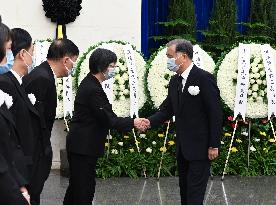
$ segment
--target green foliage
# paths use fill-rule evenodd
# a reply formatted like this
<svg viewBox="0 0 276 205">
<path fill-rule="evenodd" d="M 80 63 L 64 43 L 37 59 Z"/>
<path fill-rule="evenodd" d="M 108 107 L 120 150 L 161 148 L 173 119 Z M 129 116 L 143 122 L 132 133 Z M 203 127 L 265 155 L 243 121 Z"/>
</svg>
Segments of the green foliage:
<svg viewBox="0 0 276 205">
<path fill-rule="evenodd" d="M 194 5 L 193 0 L 172 0 L 170 1 L 169 10 L 168 21 L 166 22 L 158 22 L 158 24 L 163 25 L 165 28 L 165 34 L 160 36 L 153 36 L 149 38 L 153 38 L 156 41 L 167 42 L 171 40 L 179 38 L 183 38 L 189 40 L 193 43 L 195 43 L 196 42 L 195 35 L 196 28 L 195 23 L 196 21 Z"/>
<path fill-rule="evenodd" d="M 235 36 L 237 35 L 235 22 L 236 22 L 237 11 L 236 6 L 236 2 L 232 0 L 215 0 L 214 5 L 209 23 L 208 29 L 205 31 L 201 31 L 205 37 L 205 41 L 201 44 L 204 50 L 210 51 L 211 55 L 213 56 L 215 60 L 219 57 L 221 53 L 229 48 L 236 41 Z"/>
<path fill-rule="evenodd" d="M 275 19 L 276 7 L 275 9 L 276 2 L 272 0 L 251 0 L 250 18 L 248 23 L 242 23 L 246 28 L 246 30 L 245 35 L 241 35 L 237 37 L 238 39 L 243 40 L 253 40 L 265 43 L 275 44 L 276 42 L 276 36 Z M 274 12 L 274 17 L 273 15 Z"/>
</svg>

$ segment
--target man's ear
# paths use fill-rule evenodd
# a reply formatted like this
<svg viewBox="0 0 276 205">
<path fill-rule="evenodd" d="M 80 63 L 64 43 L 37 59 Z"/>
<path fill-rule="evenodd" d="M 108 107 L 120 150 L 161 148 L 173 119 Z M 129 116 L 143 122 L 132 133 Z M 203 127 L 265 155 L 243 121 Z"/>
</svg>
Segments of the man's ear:
<svg viewBox="0 0 276 205">
<path fill-rule="evenodd" d="M 24 53 L 25 53 L 24 49 L 21 49 L 17 54 L 15 57 L 15 58 L 19 58 L 20 60 L 24 60 Z"/>
<path fill-rule="evenodd" d="M 62 58 L 62 63 L 65 64 L 69 61 L 69 57 L 67 56 L 66 56 Z"/>
</svg>

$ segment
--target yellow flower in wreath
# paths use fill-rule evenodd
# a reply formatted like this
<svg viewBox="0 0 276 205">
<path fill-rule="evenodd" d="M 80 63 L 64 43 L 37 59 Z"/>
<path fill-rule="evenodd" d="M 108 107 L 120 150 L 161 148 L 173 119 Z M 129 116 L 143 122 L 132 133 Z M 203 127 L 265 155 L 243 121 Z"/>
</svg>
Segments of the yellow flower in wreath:
<svg viewBox="0 0 276 205">
<path fill-rule="evenodd" d="M 105 143 L 105 147 L 108 147 L 109 145 L 109 143 Z"/>
<path fill-rule="evenodd" d="M 125 139 L 129 139 L 129 136 L 125 135 L 124 138 Z"/>
<path fill-rule="evenodd" d="M 162 152 L 166 152 L 167 151 L 166 147 L 161 147 L 160 150 Z"/>
<path fill-rule="evenodd" d="M 238 143 L 242 143 L 242 140 L 238 139 L 236 139 L 237 144 Z"/>
<path fill-rule="evenodd" d="M 270 141 L 268 142 L 275 143 L 276 141 L 274 138 L 272 138 L 268 140 Z"/>
<path fill-rule="evenodd" d="M 170 141 L 167 143 L 171 146 L 175 144 L 175 142 L 174 141 Z"/>
<path fill-rule="evenodd" d="M 159 132 L 158 137 L 163 138 L 164 136 L 164 134 L 160 133 Z"/>
<path fill-rule="evenodd" d="M 260 131 L 259 133 L 260 135 L 265 137 L 266 136 L 267 136 L 265 132 Z"/>
<path fill-rule="evenodd" d="M 238 150 L 236 147 L 232 147 L 231 150 L 231 152 L 235 153 L 239 151 Z"/>
<path fill-rule="evenodd" d="M 131 148 L 128 150 L 132 153 L 135 151 L 133 150 L 135 149 Z"/>
<path fill-rule="evenodd" d="M 231 137 L 231 134 L 229 133 L 225 133 L 224 136 L 227 137 Z"/>
</svg>

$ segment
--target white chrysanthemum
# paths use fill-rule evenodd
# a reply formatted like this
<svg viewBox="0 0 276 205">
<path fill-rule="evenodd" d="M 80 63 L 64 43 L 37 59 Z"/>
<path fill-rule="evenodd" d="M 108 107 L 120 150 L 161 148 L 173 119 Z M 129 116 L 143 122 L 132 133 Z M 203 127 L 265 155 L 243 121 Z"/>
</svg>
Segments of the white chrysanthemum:
<svg viewBox="0 0 276 205">
<path fill-rule="evenodd" d="M 146 152 L 151 153 L 152 153 L 152 148 L 148 147 L 146 150 Z"/>
<path fill-rule="evenodd" d="M 150 94 L 151 99 L 153 102 L 155 107 L 159 107 L 166 97 L 167 95 L 168 86 L 171 76 L 175 74 L 167 69 L 167 59 L 166 52 L 167 48 L 163 48 L 162 51 L 161 49 L 153 60 L 150 65 L 147 81 L 148 81 L 148 87 Z M 213 60 L 205 51 L 201 49 L 200 51 L 204 69 L 209 72 L 212 73 L 214 72 L 215 64 Z"/>
<path fill-rule="evenodd" d="M 116 68 L 115 82 L 117 79 L 119 86 L 114 83 L 113 90 L 114 95 L 113 99 L 113 103 L 112 107 L 114 112 L 119 116 L 125 117 L 129 116 L 130 110 L 130 100 L 129 93 L 127 95 L 126 86 L 126 81 L 128 82 L 129 76 L 128 78 L 128 73 L 125 56 L 123 48 L 123 44 L 118 42 L 113 42 L 109 43 L 103 43 L 99 44 L 97 48 L 101 46 L 102 44 L 106 44 L 110 45 L 113 49 L 117 56 L 118 60 L 117 64 L 120 68 Z M 138 104 L 139 110 L 145 104 L 146 98 L 144 91 L 144 84 L 145 66 L 145 62 L 142 56 L 138 51 L 134 50 L 135 64 L 137 69 L 138 85 L 138 94 L 139 98 L 138 100 Z M 91 54 L 96 48 L 89 52 L 84 56 L 84 60 L 80 66 L 80 72 L 78 78 L 78 86 L 83 79 L 89 72 L 89 58 Z M 118 73 L 123 72 L 122 76 Z M 129 92 L 129 87 L 127 91 Z M 120 62 L 123 61 L 124 63 Z"/>
<path fill-rule="evenodd" d="M 63 118 L 64 114 L 63 113 L 63 82 L 62 78 L 58 78 L 56 81 L 56 85 L 57 99 L 56 117 L 56 119 L 59 119 Z"/>
<path fill-rule="evenodd" d="M 265 95 L 261 92 L 262 86 L 259 86 L 258 80 L 262 80 L 263 85 L 266 85 L 265 76 L 265 69 L 262 62 L 262 56 L 261 51 L 260 44 L 256 44 L 252 43 L 250 46 L 250 50 L 251 58 L 254 58 L 254 60 L 251 64 L 251 68 L 258 67 L 258 72 L 254 73 L 250 69 L 250 78 L 255 80 L 250 81 L 249 90 L 252 89 L 252 95 L 249 95 L 248 99 L 247 106 L 246 116 L 250 118 L 263 118 L 267 116 L 267 104 L 262 100 L 261 102 L 259 97 L 264 97 Z M 239 53 L 238 47 L 233 48 L 225 57 L 222 62 L 219 68 L 217 75 L 217 83 L 220 90 L 221 97 L 231 110 L 234 110 L 235 99 L 236 89 L 236 84 L 233 80 L 232 76 L 228 74 L 236 71 L 238 67 L 238 51 Z M 276 50 L 273 50 L 274 59 L 276 59 Z M 266 93 L 266 87 L 263 91 Z M 276 70 L 276 63 L 274 67 Z"/>
<path fill-rule="evenodd" d="M 118 154 L 118 150 L 117 149 L 113 149 L 112 148 L 111 153 L 117 155 Z"/>
</svg>

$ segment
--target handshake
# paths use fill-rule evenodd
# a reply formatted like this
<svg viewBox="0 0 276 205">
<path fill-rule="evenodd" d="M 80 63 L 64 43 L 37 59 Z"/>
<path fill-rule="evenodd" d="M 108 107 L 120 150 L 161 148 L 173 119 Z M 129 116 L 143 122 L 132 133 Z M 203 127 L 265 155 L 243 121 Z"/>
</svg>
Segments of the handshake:
<svg viewBox="0 0 276 205">
<path fill-rule="evenodd" d="M 148 129 L 150 128 L 150 121 L 148 119 L 144 118 L 135 118 L 134 121 L 134 127 L 140 132 L 144 132 Z"/>
</svg>

